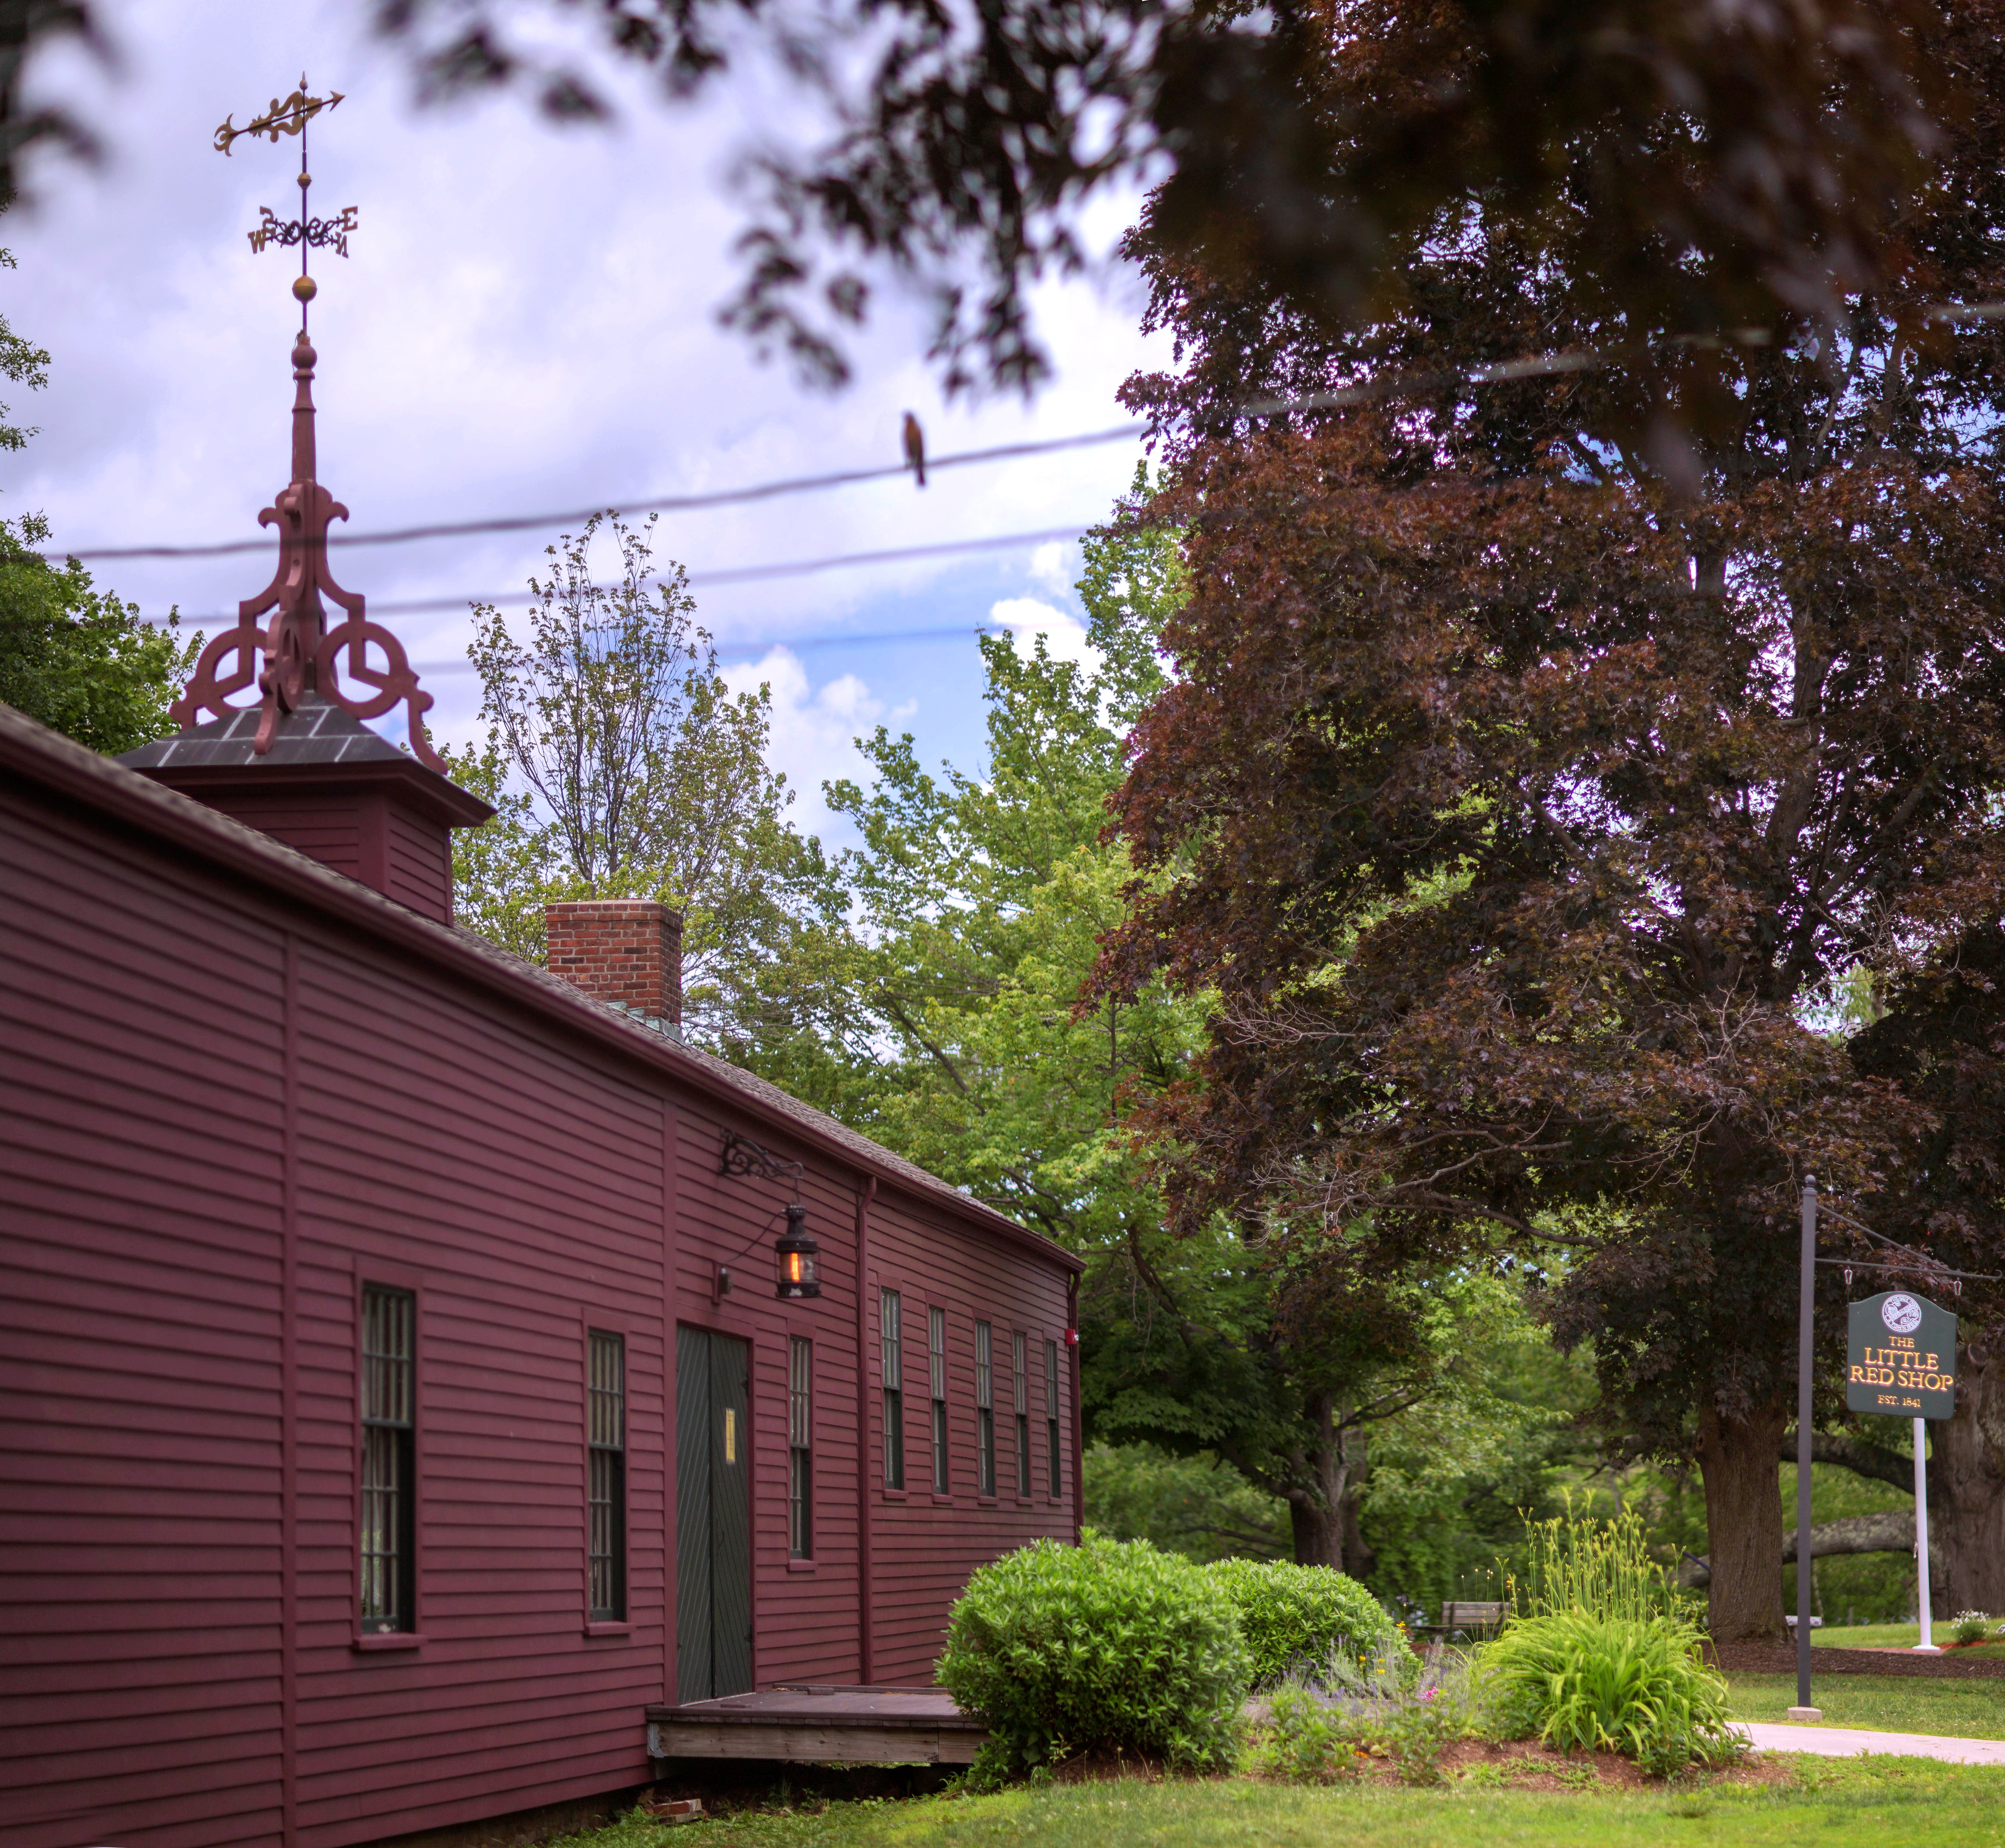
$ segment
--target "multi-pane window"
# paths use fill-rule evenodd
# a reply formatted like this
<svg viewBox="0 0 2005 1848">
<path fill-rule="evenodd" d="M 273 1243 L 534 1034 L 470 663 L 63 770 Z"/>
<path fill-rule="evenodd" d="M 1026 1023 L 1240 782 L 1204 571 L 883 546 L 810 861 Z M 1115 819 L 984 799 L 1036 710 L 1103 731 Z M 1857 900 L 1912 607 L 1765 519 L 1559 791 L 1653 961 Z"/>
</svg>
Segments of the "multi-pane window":
<svg viewBox="0 0 2005 1848">
<path fill-rule="evenodd" d="M 992 1329 L 989 1323 L 978 1321 L 975 1325 L 975 1374 L 978 1438 L 978 1490 L 980 1495 L 992 1496 L 995 1494 L 995 1462 L 993 1397 Z"/>
<path fill-rule="evenodd" d="M 901 1298 L 899 1292 L 887 1288 L 881 1291 L 880 1324 L 884 1479 L 886 1488 L 902 1490 L 904 1486 L 901 1376 Z"/>
<path fill-rule="evenodd" d="M 366 1632 L 406 1632 L 414 1628 L 415 1484 L 414 1296 L 409 1291 L 366 1284 L 362 1295 L 362 1501 L 359 1562 L 360 1628 Z"/>
<path fill-rule="evenodd" d="M 589 1617 L 595 1621 L 623 1621 L 626 1614 L 626 1544 L 627 1502 L 624 1457 L 624 1341 L 620 1335 L 595 1330 L 588 1333 L 588 1422 Z"/>
<path fill-rule="evenodd" d="M 1017 1480 L 1017 1491 L 1020 1497 L 1028 1497 L 1031 1490 L 1031 1463 L 1030 1453 L 1027 1358 L 1027 1337 L 1020 1331 L 1013 1335 L 1013 1361 L 1015 1449 Z"/>
<path fill-rule="evenodd" d="M 1048 1339 L 1045 1343 L 1045 1402 L 1048 1442 L 1048 1495 L 1055 1500 L 1061 1494 L 1059 1345 L 1055 1339 Z"/>
<path fill-rule="evenodd" d="M 947 1436 L 946 1337 L 946 1311 L 935 1305 L 929 1311 L 929 1358 L 933 1492 L 943 1495 L 950 1492 Z"/>
<path fill-rule="evenodd" d="M 790 1339 L 788 1390 L 789 1475 L 789 1551 L 792 1558 L 805 1560 L 813 1558 L 813 1344 L 806 1338 L 795 1336 Z"/>
</svg>

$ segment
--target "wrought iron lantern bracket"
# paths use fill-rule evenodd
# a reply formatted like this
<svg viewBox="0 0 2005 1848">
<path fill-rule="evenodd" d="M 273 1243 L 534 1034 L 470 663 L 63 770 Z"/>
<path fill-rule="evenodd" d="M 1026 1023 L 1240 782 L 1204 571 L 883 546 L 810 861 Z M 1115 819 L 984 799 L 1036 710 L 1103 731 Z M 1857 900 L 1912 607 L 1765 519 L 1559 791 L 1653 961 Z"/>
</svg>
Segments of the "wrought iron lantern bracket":
<svg viewBox="0 0 2005 1848">
<path fill-rule="evenodd" d="M 806 1173 L 803 1162 L 785 1161 L 753 1140 L 728 1131 L 722 1138 L 718 1172 L 726 1176 L 756 1176 L 775 1179 L 792 1179 L 795 1183 L 795 1198 L 798 1201 L 800 1182 Z"/>
<path fill-rule="evenodd" d="M 718 1172 L 722 1175 L 789 1180 L 794 1183 L 794 1199 L 765 1221 L 756 1235 L 730 1260 L 717 1262 L 712 1271 L 712 1302 L 716 1304 L 732 1289 L 732 1266 L 764 1237 L 774 1220 L 784 1214 L 787 1228 L 775 1245 L 776 1295 L 781 1300 L 798 1300 L 819 1297 L 818 1245 L 805 1228 L 806 1209 L 800 1199 L 800 1185 L 805 1176 L 805 1163 L 781 1159 L 753 1140 L 726 1131 L 721 1144 Z"/>
</svg>

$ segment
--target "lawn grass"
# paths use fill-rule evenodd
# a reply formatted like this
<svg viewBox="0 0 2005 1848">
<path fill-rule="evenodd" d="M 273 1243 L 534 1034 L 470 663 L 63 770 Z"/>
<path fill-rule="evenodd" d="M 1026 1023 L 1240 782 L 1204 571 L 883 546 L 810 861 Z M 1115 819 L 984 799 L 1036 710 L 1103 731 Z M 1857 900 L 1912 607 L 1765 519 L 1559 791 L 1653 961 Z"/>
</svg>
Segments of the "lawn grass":
<svg viewBox="0 0 2005 1848">
<path fill-rule="evenodd" d="M 1920 1642 L 1919 1623 L 1817 1628 L 1812 1630 L 1813 1647 L 1890 1647 L 1912 1648 Z M 1953 1625 L 1947 1619 L 1933 1625 L 1932 1640 L 1939 1646 L 1948 1645 L 1953 1636 Z M 2005 1654 L 2005 1638 L 1980 1646 L 1983 1653 Z"/>
<path fill-rule="evenodd" d="M 1827 1725 L 1988 1739 L 2005 1739 L 2005 1679 L 1960 1680 L 1918 1677 L 1835 1674 L 1817 1677 L 1814 1662 L 1812 1696 Z M 1792 1674 L 1729 1674 L 1729 1707 L 1736 1719 L 1781 1723 L 1796 1699 L 1796 1681 Z"/>
<path fill-rule="evenodd" d="M 1708 1848 L 1807 1848 L 1859 1839 L 1925 1841 L 1930 1848 L 2005 1848 L 2005 1769 L 1881 1758 L 1798 1761 L 1789 1783 L 1761 1789 L 1698 1783 L 1638 1793 L 1587 1792 L 1542 1794 L 1496 1790 L 1305 1789 L 1236 1779 L 1148 1784 L 1139 1781 L 1016 1789 L 996 1796 L 830 1804 L 816 1814 L 748 1811 L 673 1829 L 634 1816 L 608 1829 L 571 1838 L 555 1848 L 1656 1848 L 1689 1843 Z"/>
</svg>

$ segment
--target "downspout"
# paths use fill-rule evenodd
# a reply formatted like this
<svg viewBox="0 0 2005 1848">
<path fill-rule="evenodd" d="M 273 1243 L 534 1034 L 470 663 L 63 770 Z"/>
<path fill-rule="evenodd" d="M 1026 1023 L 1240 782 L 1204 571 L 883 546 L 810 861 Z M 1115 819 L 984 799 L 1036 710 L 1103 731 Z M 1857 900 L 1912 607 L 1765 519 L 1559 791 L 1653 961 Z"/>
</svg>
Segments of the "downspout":
<svg viewBox="0 0 2005 1848">
<path fill-rule="evenodd" d="M 1070 1274 L 1068 1281 L 1068 1343 L 1071 1354 L 1072 1399 L 1072 1438 L 1075 1544 L 1080 1543 L 1083 1526 L 1082 1426 L 1080 1388 L 1080 1374 L 1078 1324 L 1078 1274 Z"/>
<path fill-rule="evenodd" d="M 855 1210 L 855 1312 L 858 1460 L 859 1682 L 870 1686 L 873 1678 L 873 1558 L 867 1328 L 869 1214 L 877 1184 L 874 1177 L 866 1177 L 857 1192 Z"/>
</svg>

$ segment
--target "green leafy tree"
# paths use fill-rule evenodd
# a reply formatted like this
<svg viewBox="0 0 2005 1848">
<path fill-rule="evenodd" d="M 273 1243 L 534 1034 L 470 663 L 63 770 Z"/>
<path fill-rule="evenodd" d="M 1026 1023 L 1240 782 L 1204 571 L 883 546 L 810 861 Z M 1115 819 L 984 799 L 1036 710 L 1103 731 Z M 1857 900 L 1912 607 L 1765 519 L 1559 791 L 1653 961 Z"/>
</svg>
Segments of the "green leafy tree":
<svg viewBox="0 0 2005 1848">
<path fill-rule="evenodd" d="M 597 516 L 549 549 L 553 569 L 529 585 L 535 601 L 519 637 L 492 606 L 476 605 L 471 658 L 483 680 L 485 741 L 450 757 L 454 777 L 497 806 L 494 820 L 456 838 L 455 873 L 463 922 L 522 954 L 544 954 L 544 905 L 564 898 L 644 897 L 668 903 L 683 914 L 685 1023 L 705 1036 L 723 1033 L 739 1010 L 739 993 L 827 890 L 818 845 L 802 839 L 785 820 L 792 794 L 766 761 L 771 712 L 768 689 L 734 696 L 718 673 L 711 636 L 697 624 L 682 567 L 655 574 L 649 532 Z M 589 552 L 602 529 L 616 544 L 620 569 L 608 583 L 595 577 Z"/>
<path fill-rule="evenodd" d="M 115 755 L 174 730 L 168 710 L 193 667 L 203 641 L 199 633 L 181 642 L 177 613 L 162 626 L 142 622 L 137 606 L 93 588 L 90 574 L 74 559 L 58 567 L 38 554 L 49 537 L 43 517 L 31 513 L 12 522 L 0 520 L 0 701 L 102 753 Z"/>
<path fill-rule="evenodd" d="M 91 574 L 74 558 L 58 567 L 43 556 L 51 532 L 41 515 L 30 513 L 13 520 L 0 519 L 0 701 L 107 755 L 118 754 L 174 729 L 167 711 L 199 654 L 201 636 L 179 643 L 177 612 L 160 629 L 141 621 L 138 608 L 93 587 Z M 16 334 L 0 316 L 0 375 L 34 391 L 45 387 L 50 355 Z M 13 421 L 9 406 L 0 404 L 0 449 L 19 451 L 37 431 Z M 0 248 L 0 268 L 16 267 L 12 254 Z"/>
<path fill-rule="evenodd" d="M 1133 868 L 1125 845 L 1104 839 L 1107 796 L 1122 776 L 1131 726 L 1165 684 L 1156 638 L 1185 593 L 1178 533 L 1134 516 L 1148 485 L 1139 476 L 1126 511 L 1088 539 L 1080 591 L 1094 658 L 1080 663 L 985 636 L 988 750 L 982 771 L 922 768 L 911 741 L 880 730 L 861 747 L 878 773 L 873 785 L 834 785 L 831 804 L 854 819 L 863 841 L 837 869 L 855 908 L 774 982 L 776 1010 L 762 1038 L 750 1033 L 737 1055 L 1090 1261 L 1081 1305 L 1085 1411 L 1096 1439 L 1150 1444 L 1162 1458 L 1224 1458 L 1241 1485 L 1227 1529 L 1242 1530 L 1248 1497 L 1298 1559 L 1364 1570 L 1371 1447 L 1385 1443 L 1387 1521 L 1417 1524 L 1413 1484 L 1427 1449 L 1452 1442 L 1479 1471 L 1513 1442 L 1525 1417 L 1484 1387 L 1470 1358 L 1512 1292 L 1473 1275 L 1333 1297 L 1269 1250 L 1262 1221 L 1220 1217 L 1172 1232 L 1136 1112 L 1189 1085 L 1210 1000 L 1150 985 L 1081 1005 L 1101 938 L 1125 915 Z"/>
<path fill-rule="evenodd" d="M 1278 1499 L 1257 1488 L 1213 1453 L 1182 1456 L 1145 1442 L 1095 1442 L 1083 1458 L 1084 1514 L 1086 1523 L 1118 1539 L 1146 1539 L 1163 1551 L 1178 1552 L 1201 1563 L 1228 1557 L 1278 1559 L 1292 1556 L 1292 1537 L 1285 1507 Z"/>
</svg>

